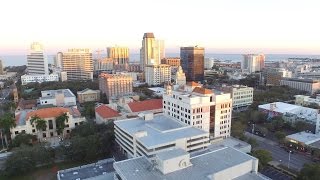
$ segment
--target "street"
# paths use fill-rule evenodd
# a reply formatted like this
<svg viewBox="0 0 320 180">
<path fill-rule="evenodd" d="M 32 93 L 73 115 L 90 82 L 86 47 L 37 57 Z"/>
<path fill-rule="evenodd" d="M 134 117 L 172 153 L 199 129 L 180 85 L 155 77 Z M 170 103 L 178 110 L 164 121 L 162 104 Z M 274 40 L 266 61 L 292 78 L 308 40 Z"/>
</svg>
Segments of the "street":
<svg viewBox="0 0 320 180">
<path fill-rule="evenodd" d="M 279 147 L 278 143 L 255 135 L 248 132 L 244 132 L 246 137 L 250 137 L 256 139 L 258 145 L 259 146 L 253 149 L 263 149 L 268 151 L 272 153 L 273 161 L 276 161 L 287 167 L 288 167 L 288 161 L 289 163 L 289 168 L 298 171 L 300 171 L 305 163 L 312 163 L 311 157 L 306 156 L 296 153 L 290 154 L 290 163 L 289 160 L 289 153 L 283 149 Z"/>
</svg>

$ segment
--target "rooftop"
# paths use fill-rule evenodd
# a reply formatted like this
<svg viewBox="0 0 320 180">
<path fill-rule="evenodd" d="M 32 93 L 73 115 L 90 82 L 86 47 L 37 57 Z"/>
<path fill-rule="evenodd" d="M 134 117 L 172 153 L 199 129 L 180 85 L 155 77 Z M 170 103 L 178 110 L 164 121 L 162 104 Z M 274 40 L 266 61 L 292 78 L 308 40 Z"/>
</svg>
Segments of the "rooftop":
<svg viewBox="0 0 320 180">
<path fill-rule="evenodd" d="M 166 174 L 162 174 L 158 169 L 154 168 L 151 162 L 144 156 L 131 159 L 125 161 L 115 162 L 114 167 L 117 173 L 123 177 L 127 177 L 131 180 L 164 180 L 162 179 L 171 180 L 176 180 L 180 179 L 187 180 L 208 180 L 212 178 L 214 174 L 218 173 L 246 162 L 249 162 L 257 159 L 253 157 L 229 147 L 225 147 L 214 151 L 209 152 L 190 158 L 192 165 L 183 169 Z M 245 174 L 236 178 L 243 179 L 247 179 L 244 177 L 255 180 L 260 179 L 265 179 L 265 178 L 255 173 L 251 173 L 252 169 L 248 168 L 248 170 L 240 170 L 245 172 Z"/>
<path fill-rule="evenodd" d="M 200 87 L 195 87 L 193 91 L 193 92 L 201 94 L 213 94 L 213 91 L 212 90 Z"/>
<path fill-rule="evenodd" d="M 98 92 L 99 93 L 101 91 L 97 90 L 93 90 L 88 88 L 85 89 L 81 91 L 76 92 L 79 94 L 80 93 L 86 93 L 93 92 L 97 93 Z"/>
<path fill-rule="evenodd" d="M 280 113 L 284 113 L 293 111 L 297 109 L 301 108 L 301 106 L 291 104 L 280 102 L 273 102 L 275 103 L 270 103 L 257 106 L 262 109 L 264 109 L 269 111 L 273 110 L 272 111 Z"/>
<path fill-rule="evenodd" d="M 96 113 L 97 113 L 103 118 L 112 118 L 121 116 L 121 114 L 120 114 L 116 111 L 106 105 L 101 105 L 95 109 Z"/>
<path fill-rule="evenodd" d="M 286 138 L 287 138 L 294 141 L 301 142 L 307 145 L 308 145 L 320 140 L 320 135 L 318 134 L 308 133 L 303 131 L 298 133 L 297 133 L 286 136 Z"/>
<path fill-rule="evenodd" d="M 60 89 L 58 90 L 51 90 L 41 91 L 42 97 L 39 98 L 42 99 L 48 99 L 53 98 L 58 94 L 64 94 L 65 97 L 75 97 L 75 95 L 69 90 L 71 89 Z"/>
<path fill-rule="evenodd" d="M 136 102 L 132 102 L 128 103 L 128 105 L 132 112 L 138 112 L 154 110 L 158 109 L 162 109 L 163 107 L 162 99 L 151 99 L 149 100 L 140 101 Z"/>
<path fill-rule="evenodd" d="M 154 34 L 150 32 L 146 33 L 145 32 L 143 38 L 155 38 Z"/>
<path fill-rule="evenodd" d="M 134 136 L 134 134 L 140 132 L 144 131 L 148 134 L 146 136 L 137 138 L 145 147 L 151 148 L 160 146 L 160 145 L 172 143 L 178 139 L 186 138 L 190 138 L 196 136 L 208 136 L 208 133 L 203 130 L 190 126 L 186 126 L 176 121 L 161 114 L 154 116 L 152 120 L 145 120 L 141 118 L 130 119 L 124 120 L 114 121 L 115 125 L 129 134 L 129 135 Z"/>
<path fill-rule="evenodd" d="M 193 81 L 189 82 L 187 82 L 187 85 L 190 86 L 194 87 L 197 86 L 202 86 L 202 85 Z"/>
<path fill-rule="evenodd" d="M 112 159 L 106 159 L 96 162 L 98 163 L 94 163 L 82 166 L 72 168 L 58 171 L 58 175 L 57 175 L 60 179 L 61 180 L 75 180 L 79 179 L 80 180 L 95 177 L 95 179 L 100 177 L 105 180 L 113 180 L 114 178 L 114 171 L 113 164 L 114 160 Z"/>
</svg>

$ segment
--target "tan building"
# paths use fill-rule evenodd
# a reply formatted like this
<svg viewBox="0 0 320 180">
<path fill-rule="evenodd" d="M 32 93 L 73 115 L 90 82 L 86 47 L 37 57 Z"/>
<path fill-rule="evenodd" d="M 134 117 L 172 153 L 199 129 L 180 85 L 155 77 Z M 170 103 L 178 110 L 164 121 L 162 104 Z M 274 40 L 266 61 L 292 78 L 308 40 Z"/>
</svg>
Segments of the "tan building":
<svg viewBox="0 0 320 180">
<path fill-rule="evenodd" d="M 2 60 L 1 59 L 0 62 L 0 75 L 3 75 L 4 74 L 3 67 L 4 69 L 3 64 Z"/>
<path fill-rule="evenodd" d="M 171 82 L 171 66 L 165 64 L 162 64 L 158 65 L 147 65 L 145 68 L 145 79 L 147 84 L 150 85 L 159 85 L 163 83 L 170 82 Z"/>
<path fill-rule="evenodd" d="M 177 67 L 181 65 L 180 62 L 180 57 L 171 57 L 167 58 L 161 59 L 161 64 L 166 64 L 172 66 Z"/>
<path fill-rule="evenodd" d="M 307 79 L 289 78 L 284 78 L 280 81 L 280 85 L 288 86 L 292 88 L 297 89 L 299 90 L 308 92 L 309 94 L 313 94 L 318 91 L 320 90 L 320 82 L 319 80 Z"/>
<path fill-rule="evenodd" d="M 241 64 L 241 68 L 242 72 L 251 73 L 258 72 L 263 70 L 265 66 L 265 55 L 263 54 L 245 54 L 244 56 L 243 54 L 243 59 Z"/>
<path fill-rule="evenodd" d="M 160 64 L 160 60 L 165 57 L 164 56 L 165 52 L 164 51 L 164 41 L 158 40 L 156 40 L 153 33 L 145 33 L 143 37 L 142 44 L 142 46 L 140 50 L 140 60 L 141 70 L 143 71 L 145 70 L 145 66 L 150 65 L 156 65 Z"/>
<path fill-rule="evenodd" d="M 112 58 L 101 58 L 103 59 L 98 59 L 94 60 L 94 69 L 95 73 L 97 71 L 112 71 L 114 68 L 114 62 Z"/>
<path fill-rule="evenodd" d="M 122 71 L 128 70 L 129 56 L 129 48 L 125 47 L 120 47 L 117 46 L 113 47 L 109 47 L 107 48 L 108 58 L 109 58 L 113 59 L 114 67 L 115 70 Z"/>
<path fill-rule="evenodd" d="M 79 103 L 92 102 L 101 100 L 100 99 L 100 90 L 92 90 L 87 88 L 81 91 L 78 91 L 77 94 Z"/>
<path fill-rule="evenodd" d="M 113 74 L 101 73 L 99 76 L 99 88 L 101 92 L 106 94 L 109 100 L 110 100 L 110 98 L 118 97 L 132 94 L 133 90 L 132 88 L 133 86 L 133 82 L 132 77 L 128 75 L 118 74 Z"/>
<path fill-rule="evenodd" d="M 93 78 L 93 65 L 92 54 L 90 50 L 88 49 L 69 49 L 67 52 L 63 53 L 63 57 L 62 64 L 64 73 L 65 72 L 67 72 L 67 79 L 70 80 L 92 80 Z"/>
<path fill-rule="evenodd" d="M 176 72 L 174 80 L 175 80 L 175 84 L 179 85 L 181 86 L 186 84 L 186 77 L 184 72 L 183 71 L 181 66 L 178 66 L 177 72 Z"/>
</svg>

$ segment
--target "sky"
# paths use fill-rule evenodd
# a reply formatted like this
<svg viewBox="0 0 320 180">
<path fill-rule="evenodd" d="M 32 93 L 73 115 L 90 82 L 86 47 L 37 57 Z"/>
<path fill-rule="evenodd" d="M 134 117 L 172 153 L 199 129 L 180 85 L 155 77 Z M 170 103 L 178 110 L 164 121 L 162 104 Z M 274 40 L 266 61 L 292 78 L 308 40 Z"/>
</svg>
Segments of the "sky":
<svg viewBox="0 0 320 180">
<path fill-rule="evenodd" d="M 59 51 L 65 51 L 69 48 L 91 48 L 93 51 L 116 45 L 129 47 L 132 54 L 138 52 L 144 32 L 153 32 L 156 38 L 165 40 L 166 52 L 179 53 L 179 47 L 196 45 L 205 47 L 207 53 L 248 53 L 301 54 L 320 54 L 320 29 L 319 16 L 320 0 L 314 0 L 189 0 L 164 0 L 158 1 L 144 0 L 10 0 L 1 0 L 0 7 L 0 55 L 25 54 L 29 48 L 30 44 L 35 41 L 42 43 L 48 53 L 55 53 Z"/>
</svg>

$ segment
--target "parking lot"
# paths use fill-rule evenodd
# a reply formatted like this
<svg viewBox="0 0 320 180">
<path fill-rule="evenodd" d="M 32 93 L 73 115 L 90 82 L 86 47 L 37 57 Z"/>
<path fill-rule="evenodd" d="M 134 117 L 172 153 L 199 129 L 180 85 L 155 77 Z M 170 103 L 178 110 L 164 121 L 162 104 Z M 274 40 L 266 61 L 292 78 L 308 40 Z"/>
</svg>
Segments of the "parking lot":
<svg viewBox="0 0 320 180">
<path fill-rule="evenodd" d="M 285 174 L 278 170 L 272 167 L 268 166 L 267 167 L 263 169 L 260 173 L 274 180 L 293 180 L 293 177 L 289 176 L 290 175 Z"/>
</svg>

